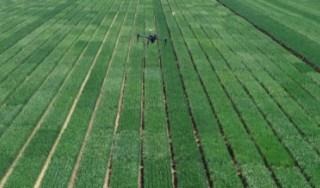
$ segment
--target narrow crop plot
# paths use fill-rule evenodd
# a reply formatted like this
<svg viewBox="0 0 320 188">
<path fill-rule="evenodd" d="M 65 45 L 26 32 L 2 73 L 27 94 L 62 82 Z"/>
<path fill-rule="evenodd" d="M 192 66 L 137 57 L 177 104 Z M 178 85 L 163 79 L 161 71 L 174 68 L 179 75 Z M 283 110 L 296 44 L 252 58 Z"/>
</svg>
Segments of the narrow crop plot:
<svg viewBox="0 0 320 188">
<path fill-rule="evenodd" d="M 155 0 L 28 0 L 0 1 L 0 188 L 35 187 L 61 187 L 178 188 L 273 187 L 320 188 L 320 38 L 318 34 L 320 29 L 320 2 L 308 0 Z"/>
</svg>

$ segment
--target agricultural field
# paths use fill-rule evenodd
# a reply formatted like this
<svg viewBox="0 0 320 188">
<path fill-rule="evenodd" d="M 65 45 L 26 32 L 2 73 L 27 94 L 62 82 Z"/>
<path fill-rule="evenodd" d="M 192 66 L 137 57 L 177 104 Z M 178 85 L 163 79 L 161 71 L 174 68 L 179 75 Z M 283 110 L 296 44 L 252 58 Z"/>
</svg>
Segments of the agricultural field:
<svg viewBox="0 0 320 188">
<path fill-rule="evenodd" d="M 320 3 L 312 0 L 289 0 L 291 1 L 283 0 L 240 0 L 219 0 L 221 2 L 237 14 L 241 15 L 243 17 L 270 36 L 275 38 L 280 43 L 304 60 L 309 62 L 310 64 L 314 63 L 319 71 L 320 63 L 320 53 L 319 55 L 320 41 L 319 33 L 320 27 Z"/>
<path fill-rule="evenodd" d="M 320 187 L 320 70 L 319 38 L 320 2 L 308 0 L 92 0 L 5 0 L 0 3 L 0 188 L 41 187 L 82 187 L 157 188 L 248 187 L 315 188 Z M 153 43 L 138 35 L 157 34 L 160 38 Z"/>
</svg>

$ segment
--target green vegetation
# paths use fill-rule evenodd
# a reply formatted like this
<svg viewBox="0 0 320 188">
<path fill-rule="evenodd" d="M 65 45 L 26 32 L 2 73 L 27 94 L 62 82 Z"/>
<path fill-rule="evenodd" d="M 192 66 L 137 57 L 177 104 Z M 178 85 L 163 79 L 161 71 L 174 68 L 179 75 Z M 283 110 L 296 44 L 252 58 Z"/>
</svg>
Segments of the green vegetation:
<svg viewBox="0 0 320 188">
<path fill-rule="evenodd" d="M 320 39 L 317 31 L 320 29 L 319 25 L 320 19 L 318 10 L 320 7 L 319 3 L 315 3 L 311 1 L 302 2 L 298 0 L 289 1 L 283 0 L 218 0 L 229 8 L 244 17 L 259 28 L 268 33 L 273 37 L 297 53 L 301 58 L 306 59 L 319 68 L 320 57 L 318 50 L 320 47 Z"/>
<path fill-rule="evenodd" d="M 200 187 L 320 187 L 320 73 L 295 55 L 299 54 L 314 64 L 319 63 L 317 24 L 320 20 L 319 3 L 311 1 L 259 0 L 213 0 L 94 0 L 50 0 L 44 1 L 32 0 L 28 1 L 0 1 L 0 187 Z M 145 35 L 157 33 L 161 40 L 149 44 L 145 38 L 136 39 L 138 33 Z"/>
</svg>

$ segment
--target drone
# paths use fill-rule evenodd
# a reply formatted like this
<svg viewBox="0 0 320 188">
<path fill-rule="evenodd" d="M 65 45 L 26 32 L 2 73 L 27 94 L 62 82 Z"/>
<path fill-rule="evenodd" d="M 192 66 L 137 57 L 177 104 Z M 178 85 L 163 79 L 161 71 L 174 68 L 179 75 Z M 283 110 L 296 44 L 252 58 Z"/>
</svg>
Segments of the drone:
<svg viewBox="0 0 320 188">
<path fill-rule="evenodd" d="M 167 41 L 167 38 L 162 38 L 164 39 L 160 38 L 157 34 L 152 34 L 145 36 L 147 35 L 137 34 L 137 40 L 139 40 L 141 38 L 147 39 L 147 45 L 155 43 L 157 41 L 163 41 L 166 45 Z"/>
</svg>

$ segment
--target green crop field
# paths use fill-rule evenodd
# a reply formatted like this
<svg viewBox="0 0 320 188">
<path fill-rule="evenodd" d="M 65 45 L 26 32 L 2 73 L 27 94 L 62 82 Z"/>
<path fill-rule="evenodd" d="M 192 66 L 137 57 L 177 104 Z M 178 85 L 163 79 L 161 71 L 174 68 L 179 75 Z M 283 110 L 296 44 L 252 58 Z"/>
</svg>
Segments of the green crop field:
<svg viewBox="0 0 320 188">
<path fill-rule="evenodd" d="M 82 0 L 2 0 L 0 4 L 0 188 L 56 188 L 65 187 L 174 188 L 235 188 L 239 187 L 266 188 L 316 188 L 320 186 L 320 1 L 304 0 Z M 158 39 L 153 43 L 138 35 L 158 34 Z"/>
</svg>

